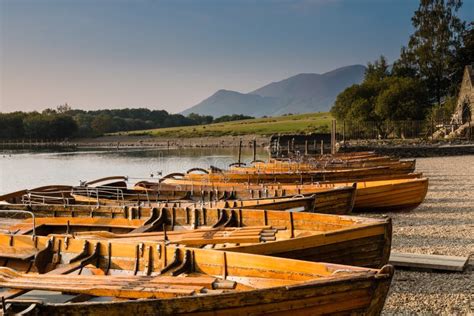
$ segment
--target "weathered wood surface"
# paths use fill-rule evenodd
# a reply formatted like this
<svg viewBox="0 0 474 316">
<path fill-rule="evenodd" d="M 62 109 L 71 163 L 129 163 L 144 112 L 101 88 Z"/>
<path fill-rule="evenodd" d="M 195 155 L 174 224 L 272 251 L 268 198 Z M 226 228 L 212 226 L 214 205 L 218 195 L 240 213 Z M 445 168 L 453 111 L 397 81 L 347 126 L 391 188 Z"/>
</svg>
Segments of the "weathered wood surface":
<svg viewBox="0 0 474 316">
<path fill-rule="evenodd" d="M 405 178 L 401 179 L 362 181 L 356 181 L 357 183 L 353 206 L 355 211 L 407 211 L 416 207 L 423 202 L 428 190 L 428 178 L 418 178 L 421 174 L 410 174 Z M 341 182 L 327 182 L 311 184 L 282 184 L 266 183 L 261 185 L 265 190 L 273 195 L 279 195 L 316 194 L 316 212 L 337 213 L 337 209 L 343 210 L 345 204 L 347 208 L 347 195 L 344 205 L 343 191 L 338 196 L 335 191 L 319 192 L 323 190 L 337 189 L 343 190 L 343 188 L 352 186 L 354 182 L 343 181 Z M 193 186 L 198 189 L 206 184 L 201 181 L 185 180 L 165 179 L 165 185 Z M 207 185 L 221 189 L 230 188 L 235 189 L 240 183 L 227 182 L 211 182 Z M 256 187 L 256 185 L 252 185 L 244 184 L 248 191 Z M 332 209 L 328 206 L 336 206 Z M 329 204 L 324 203 L 328 200 Z"/>
<path fill-rule="evenodd" d="M 389 263 L 395 266 L 400 267 L 433 270 L 451 271 L 462 272 L 467 266 L 469 258 L 467 257 L 448 256 L 440 255 L 415 254 L 413 253 L 402 253 L 392 252 L 390 256 Z"/>
<path fill-rule="evenodd" d="M 8 291 L 10 297 L 32 290 L 62 291 L 88 297 L 113 297 L 113 301 L 89 301 L 70 303 L 51 304 L 46 300 L 32 304 L 31 309 L 37 315 L 65 314 L 72 315 L 94 315 L 109 313 L 125 315 L 136 314 L 154 314 L 167 315 L 184 314 L 207 315 L 230 315 L 296 312 L 302 314 L 357 314 L 376 315 L 380 313 L 393 275 L 393 267 L 386 266 L 379 270 L 323 263 L 319 263 L 214 250 L 177 248 L 149 242 L 125 243 L 118 241 L 89 241 L 61 238 L 37 237 L 33 240 L 30 236 L 18 235 L 11 236 L 0 234 L 0 244 L 6 247 L 27 248 L 38 247 L 39 251 L 32 266 L 20 258 L 0 261 L 5 268 L 0 269 L 0 286 Z M 9 299 L 6 305 L 11 313 L 18 312 L 24 303 Z M 167 298 L 157 300 L 147 298 Z"/>
<path fill-rule="evenodd" d="M 378 268 L 387 263 L 391 245 L 391 222 L 389 218 L 380 219 L 301 212 L 287 212 L 263 210 L 204 208 L 184 208 L 176 207 L 153 209 L 144 207 L 124 209 L 120 208 L 81 206 L 34 205 L 26 208 L 36 214 L 36 235 L 41 236 L 66 234 L 76 238 L 101 239 L 119 239 L 133 242 L 148 241 L 164 241 L 194 247 L 202 247 L 248 253 L 263 254 L 288 258 L 302 259 L 315 262 L 319 261 Z M 32 234 L 32 219 L 26 219 L 21 223 L 12 224 L 6 231 L 17 231 L 17 234 Z"/>
</svg>

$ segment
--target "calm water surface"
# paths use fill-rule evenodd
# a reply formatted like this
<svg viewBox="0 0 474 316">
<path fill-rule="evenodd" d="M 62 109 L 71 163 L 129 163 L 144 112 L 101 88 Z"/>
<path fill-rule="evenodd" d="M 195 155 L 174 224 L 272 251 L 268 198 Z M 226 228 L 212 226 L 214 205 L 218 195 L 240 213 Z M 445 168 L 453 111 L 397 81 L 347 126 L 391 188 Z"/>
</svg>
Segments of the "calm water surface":
<svg viewBox="0 0 474 316">
<path fill-rule="evenodd" d="M 0 151 L 0 194 L 6 193 L 26 188 L 30 189 L 47 184 L 57 184 L 78 185 L 81 180 L 91 180 L 107 176 L 124 175 L 129 177 L 131 184 L 143 179 L 157 178 L 159 171 L 164 175 L 173 172 L 183 172 L 194 167 L 207 168 L 211 165 L 221 168 L 226 168 L 229 164 L 237 161 L 238 153 L 238 148 L 206 148 L 208 149 L 134 150 L 97 150 L 74 152 L 34 152 Z M 252 151 L 248 149 L 242 152 L 242 161 L 247 162 L 252 160 Z M 267 159 L 268 155 L 264 150 L 258 150 L 257 159 Z"/>
</svg>

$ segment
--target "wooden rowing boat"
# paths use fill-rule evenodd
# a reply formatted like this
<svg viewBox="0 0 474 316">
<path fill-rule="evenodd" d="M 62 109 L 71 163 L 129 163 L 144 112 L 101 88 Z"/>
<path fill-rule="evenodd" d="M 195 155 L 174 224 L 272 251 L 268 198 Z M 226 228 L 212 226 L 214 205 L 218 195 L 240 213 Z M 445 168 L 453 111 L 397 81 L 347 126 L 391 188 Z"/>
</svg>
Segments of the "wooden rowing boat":
<svg viewBox="0 0 474 316">
<path fill-rule="evenodd" d="M 357 181 L 386 180 L 411 177 L 410 178 L 420 177 L 420 174 L 407 173 L 405 170 L 391 170 L 388 166 L 383 166 L 364 168 L 333 170 L 307 171 L 293 172 L 295 171 L 277 172 L 253 172 L 243 173 L 231 172 L 219 169 L 211 166 L 210 170 L 195 168 L 190 169 L 186 174 L 180 173 L 172 173 L 162 178 L 162 181 L 170 179 L 182 179 L 206 182 L 214 182 L 218 181 L 223 182 L 258 183 L 274 182 L 287 183 L 308 183 L 320 181 Z M 195 173 L 197 171 L 202 173 Z"/>
<path fill-rule="evenodd" d="M 334 187 L 328 188 L 322 187 L 316 188 L 310 192 L 300 193 L 296 190 L 270 190 L 259 187 L 251 189 L 244 188 L 239 184 L 232 188 L 228 186 L 220 189 L 207 186 L 185 186 L 170 184 L 158 184 L 161 188 L 160 190 L 149 190 L 156 193 L 159 198 L 153 199 L 147 198 L 134 200 L 130 199 L 124 200 L 120 198 L 110 199 L 103 197 L 91 197 L 78 194 L 74 194 L 74 200 L 62 205 L 75 205 L 79 204 L 123 206 L 146 205 L 159 207 L 172 205 L 187 206 L 199 205 L 226 208 L 250 208 L 280 210 L 294 209 L 315 212 L 333 214 L 349 214 L 353 208 L 355 196 L 355 186 Z M 173 194 L 174 198 L 162 199 L 163 192 L 168 192 L 168 198 Z M 140 193 L 141 196 L 150 197 L 150 193 Z M 143 187 L 135 191 L 144 192 Z"/>
<path fill-rule="evenodd" d="M 426 178 L 421 178 L 417 179 L 403 179 L 370 181 L 361 181 L 357 182 L 356 192 L 353 211 L 360 212 L 364 212 L 381 211 L 385 212 L 394 211 L 409 211 L 419 206 L 424 200 L 428 190 L 429 180 Z M 311 192 L 321 186 L 328 187 L 349 185 L 353 182 L 337 182 L 333 183 L 326 183 L 310 185 L 265 185 L 266 190 L 283 190 L 297 194 L 305 194 Z"/>
<path fill-rule="evenodd" d="M 136 190 L 164 190 L 178 192 L 181 190 L 188 192 L 193 196 L 197 196 L 201 198 L 201 202 L 209 201 L 205 205 L 215 207 L 238 208 L 278 209 L 284 210 L 286 209 L 301 208 L 304 200 L 312 197 L 311 202 L 304 205 L 303 210 L 329 214 L 349 214 L 352 210 L 354 204 L 356 187 L 354 184 L 312 187 L 312 190 L 302 192 L 297 188 L 269 189 L 265 186 L 221 182 L 207 183 L 183 180 L 172 180 L 168 179 L 163 182 L 140 182 L 135 185 Z M 216 200 L 214 196 L 224 196 L 225 201 Z M 162 206 L 164 203 L 153 203 L 154 206 Z M 182 205 L 182 202 L 177 201 L 170 204 L 175 204 Z M 164 205 L 170 205 L 169 202 Z"/>
<path fill-rule="evenodd" d="M 371 211 L 408 211 L 415 208 L 423 202 L 426 196 L 429 182 L 427 178 L 404 178 L 400 179 L 367 181 L 357 181 L 353 210 L 358 212 Z M 353 185 L 353 182 L 345 182 L 329 181 L 320 183 L 308 184 L 282 184 L 266 183 L 258 185 L 240 184 L 247 190 L 257 189 L 269 192 L 279 192 L 282 194 L 302 195 L 309 194 L 323 188 L 326 189 L 342 187 Z M 168 184 L 178 185 L 184 188 L 192 186 L 197 190 L 202 187 L 209 187 L 224 190 L 229 187 L 234 189 L 239 186 L 239 183 L 223 182 L 212 182 L 207 184 L 206 182 L 181 179 L 167 179 L 162 182 Z M 334 214 L 337 207 L 343 207 L 341 204 L 342 199 L 334 199 L 325 205 L 332 205 L 334 209 L 329 211 Z M 320 200 L 319 208 L 324 208 L 323 201 Z M 318 204 L 318 198 L 315 203 Z"/>
<path fill-rule="evenodd" d="M 194 205 L 198 204 L 215 205 L 221 207 L 229 207 L 225 205 L 239 205 L 243 208 L 254 208 L 277 209 L 286 210 L 296 208 L 302 208 L 308 211 L 315 211 L 315 201 L 316 197 L 314 193 L 297 196 L 276 195 L 265 194 L 259 190 L 241 192 L 232 190 L 219 190 L 203 189 L 198 191 L 194 191 L 173 186 L 167 192 L 175 192 L 176 199 L 136 200 L 128 200 L 100 198 L 98 199 L 94 198 L 90 199 L 81 195 L 76 196 L 76 203 L 81 204 L 110 205 L 120 206 L 125 205 L 134 206 L 139 205 L 160 206 L 176 204 L 183 205 Z M 320 190 L 322 195 L 327 192 L 327 195 L 334 195 L 332 190 Z M 155 191 L 156 192 L 162 192 L 165 190 Z M 177 198 L 181 195 L 184 198 Z M 353 191 L 348 188 L 349 192 Z"/>
<path fill-rule="evenodd" d="M 382 166 L 390 169 L 399 171 L 403 173 L 411 173 L 415 171 L 416 164 L 416 160 L 399 161 L 399 160 L 392 159 L 385 161 L 322 161 L 300 162 L 293 161 L 283 162 L 255 162 L 248 166 L 231 166 L 229 170 L 232 172 L 260 172 L 286 172 L 290 171 L 297 172 L 312 172 L 320 170 L 354 169 L 361 168 Z"/>
<path fill-rule="evenodd" d="M 352 211 L 355 195 L 355 186 L 324 188 L 322 187 L 314 190 L 310 193 L 301 194 L 295 192 L 276 189 L 270 191 L 259 188 L 251 189 L 245 189 L 241 188 L 237 190 L 227 187 L 221 190 L 208 187 L 194 186 L 190 185 L 189 187 L 163 184 L 158 184 L 161 188 L 157 191 L 162 192 L 164 187 L 169 192 L 175 192 L 177 196 L 184 191 L 191 199 L 164 201 L 153 201 L 147 200 L 145 203 L 140 201 L 129 201 L 102 199 L 81 200 L 74 202 L 88 205 L 103 206 L 107 205 L 114 206 L 131 206 L 144 205 L 158 207 L 194 207 L 198 206 L 220 208 L 239 208 L 244 209 L 248 208 L 272 210 L 295 210 L 334 214 L 348 214 Z M 155 183 L 149 183 L 151 187 Z"/>
<path fill-rule="evenodd" d="M 131 244 L 118 241 L 91 241 L 61 237 L 50 238 L 42 237 L 0 235 L 0 255 L 4 267 L 0 269 L 0 287 L 4 289 L 2 305 L 5 312 L 41 315 L 92 315 L 107 314 L 128 315 L 132 314 L 189 315 L 232 315 L 273 313 L 326 314 L 379 314 L 383 306 L 393 274 L 393 267 L 385 266 L 379 270 L 332 264 L 311 262 L 224 251 L 182 248 L 147 242 Z M 68 295 L 57 297 L 53 303 L 50 298 L 52 293 L 68 293 Z M 15 299 L 23 294 L 28 294 L 29 300 Z"/>
<path fill-rule="evenodd" d="M 330 161 L 337 160 L 345 160 L 349 161 L 354 160 L 371 160 L 390 159 L 390 156 L 384 156 L 377 154 L 374 152 L 364 152 L 342 153 L 338 152 L 333 154 L 313 155 L 306 155 L 298 157 L 299 159 L 306 160 Z M 270 159 L 276 161 L 287 161 L 292 158 L 277 157 Z"/>
<path fill-rule="evenodd" d="M 137 241 L 164 241 L 189 246 L 207 247 L 242 252 L 268 255 L 312 261 L 320 261 L 369 267 L 380 267 L 388 262 L 391 242 L 391 222 L 389 218 L 377 219 L 298 212 L 263 211 L 259 210 L 204 208 L 169 208 L 153 209 L 147 208 L 115 209 L 111 208 L 97 209 L 91 214 L 91 208 L 86 206 L 63 208 L 36 205 L 26 208 L 36 214 L 35 235 L 63 234 L 72 235 L 90 240 L 96 238 L 115 239 Z M 5 230 L 9 233 L 33 234 L 33 221 L 29 219 L 12 224 Z"/>
<path fill-rule="evenodd" d="M 67 185 L 49 185 L 31 189 L 26 189 L 17 191 L 3 195 L 0 195 L 0 201 L 15 204 L 19 203 L 36 204 L 72 204 L 74 200 L 70 193 L 72 187 Z"/>
<path fill-rule="evenodd" d="M 428 178 L 422 178 L 418 179 L 404 179 L 380 181 L 374 181 L 358 182 L 357 186 L 354 210 L 358 212 L 363 212 L 382 211 L 386 212 L 393 211 L 409 211 L 418 207 L 424 200 L 428 191 L 429 182 Z"/>
<path fill-rule="evenodd" d="M 378 167 L 362 168 L 352 169 L 326 170 L 303 172 L 298 173 L 292 172 L 240 172 L 220 171 L 214 172 L 212 168 L 208 173 L 198 173 L 188 172 L 184 177 L 185 179 L 199 181 L 210 181 L 254 183 L 274 182 L 289 183 L 298 183 L 322 181 L 334 181 L 338 180 L 349 181 L 361 181 L 365 179 L 391 179 L 393 175 L 407 174 L 406 170 L 394 170 L 384 166 Z"/>
<path fill-rule="evenodd" d="M 239 191 L 225 190 L 221 191 L 213 189 L 184 190 L 178 186 L 168 186 L 168 190 L 151 190 L 140 188 L 137 195 L 143 197 L 135 199 L 130 198 L 124 199 L 116 197 L 111 198 L 107 192 L 104 196 L 96 196 L 76 194 L 71 194 L 71 199 L 64 203 L 52 203 L 55 204 L 70 205 L 77 204 L 110 205 L 120 206 L 127 205 L 139 205 L 146 204 L 150 206 L 185 205 L 190 206 L 200 204 L 205 206 L 224 207 L 229 207 L 250 208 L 280 210 L 285 210 L 294 209 L 308 211 L 314 211 L 321 206 L 320 212 L 329 212 L 322 202 L 331 199 L 345 199 L 346 203 L 345 207 L 341 207 L 338 211 L 343 214 L 349 213 L 352 208 L 351 200 L 355 193 L 352 187 L 325 190 L 327 189 L 315 190 L 316 194 L 307 194 L 304 196 L 284 196 L 275 191 L 273 195 L 259 190 L 247 191 Z M 32 203 L 24 199 L 20 199 L 12 198 L 24 194 L 25 189 L 21 194 L 14 193 L 6 195 L 6 201 L 12 204 L 21 203 L 26 205 L 43 204 L 49 203 Z M 163 195 L 167 195 L 169 198 L 163 199 Z M 152 199 L 154 193 L 158 198 Z M 318 203 L 315 203 L 317 197 Z"/>
</svg>

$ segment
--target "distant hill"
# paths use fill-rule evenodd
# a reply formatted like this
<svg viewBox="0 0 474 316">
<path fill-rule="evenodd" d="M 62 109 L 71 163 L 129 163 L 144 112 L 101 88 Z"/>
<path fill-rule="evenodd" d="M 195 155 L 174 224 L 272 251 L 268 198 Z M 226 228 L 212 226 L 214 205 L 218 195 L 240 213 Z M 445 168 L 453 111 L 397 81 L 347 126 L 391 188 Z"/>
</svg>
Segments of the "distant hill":
<svg viewBox="0 0 474 316">
<path fill-rule="evenodd" d="M 337 95 L 345 89 L 353 84 L 360 83 L 363 79 L 365 70 L 365 66 L 359 65 L 353 65 L 340 68 L 323 74 L 305 73 L 296 75 L 278 82 L 271 83 L 249 93 L 243 93 L 227 90 L 220 90 L 208 98 L 196 105 L 182 112 L 182 114 L 187 115 L 193 112 L 204 115 L 212 115 L 215 117 L 231 114 L 241 114 L 259 117 L 266 115 L 272 116 L 293 113 L 324 112 L 328 111 L 333 104 Z"/>
</svg>

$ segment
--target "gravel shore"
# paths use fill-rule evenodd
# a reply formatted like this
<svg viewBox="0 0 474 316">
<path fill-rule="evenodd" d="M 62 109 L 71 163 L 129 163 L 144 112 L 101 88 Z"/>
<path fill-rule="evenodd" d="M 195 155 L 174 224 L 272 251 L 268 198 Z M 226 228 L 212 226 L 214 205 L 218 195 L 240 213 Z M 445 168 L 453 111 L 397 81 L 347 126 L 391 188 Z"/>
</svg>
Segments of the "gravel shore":
<svg viewBox="0 0 474 316">
<path fill-rule="evenodd" d="M 417 160 L 417 172 L 423 172 L 430 180 L 429 190 L 425 202 L 414 211 L 407 213 L 389 213 L 393 220 L 393 238 L 392 251 L 403 252 L 459 256 L 468 256 L 474 254 L 474 156 L 423 158 Z M 403 270 L 396 271 L 389 295 L 383 311 L 383 315 L 411 315 L 415 314 L 432 315 L 474 315 L 474 274 L 471 266 L 463 273 L 432 273 Z"/>
</svg>

